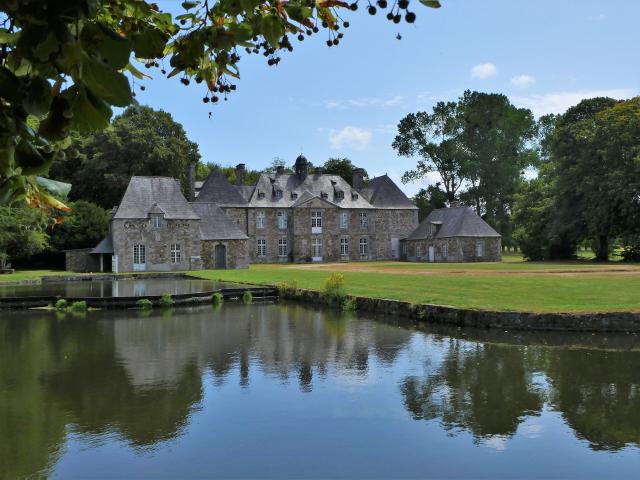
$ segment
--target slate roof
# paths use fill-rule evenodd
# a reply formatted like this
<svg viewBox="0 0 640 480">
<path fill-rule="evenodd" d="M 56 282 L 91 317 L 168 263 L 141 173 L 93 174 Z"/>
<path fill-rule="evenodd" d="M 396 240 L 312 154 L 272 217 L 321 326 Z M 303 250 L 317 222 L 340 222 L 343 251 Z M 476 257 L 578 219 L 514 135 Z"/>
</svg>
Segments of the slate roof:
<svg viewBox="0 0 640 480">
<path fill-rule="evenodd" d="M 241 195 L 246 202 L 250 202 L 249 201 L 255 189 L 255 185 L 241 185 L 239 186 L 237 185 L 233 187 L 241 194 Z"/>
<path fill-rule="evenodd" d="M 220 170 L 214 170 L 205 181 L 197 197 L 198 202 L 202 202 L 213 203 L 220 206 L 247 206 L 247 202 L 238 189 L 229 183 L 225 175 Z"/>
<path fill-rule="evenodd" d="M 113 217 L 115 219 L 132 219 L 147 218 L 151 210 L 161 209 L 167 219 L 195 219 L 199 218 L 189 205 L 181 191 L 179 182 L 175 179 L 167 177 L 149 177 L 135 176 L 131 179 L 118 208 Z"/>
<path fill-rule="evenodd" d="M 414 240 L 431 238 L 429 234 L 429 224 L 441 225 L 434 238 L 463 237 L 500 237 L 500 235 L 469 207 L 462 206 L 458 207 L 437 209 L 432 211 L 407 238 L 407 240 Z"/>
<path fill-rule="evenodd" d="M 360 193 L 355 190 L 341 177 L 337 175 L 321 174 L 309 174 L 302 180 L 295 174 L 268 174 L 262 173 L 249 202 L 249 206 L 266 208 L 270 207 L 281 208 L 287 208 L 299 205 L 302 198 L 322 197 L 322 192 L 326 193 L 327 197 L 322 199 L 341 208 L 375 208 Z M 282 191 L 282 198 L 278 199 L 274 194 L 277 189 Z M 344 198 L 339 200 L 335 193 L 340 191 L 344 193 Z M 265 193 L 264 198 L 259 198 L 259 193 Z M 292 198 L 291 193 L 297 194 L 297 198 Z"/>
<path fill-rule="evenodd" d="M 380 209 L 418 209 L 413 203 L 391 179 L 387 174 L 369 180 L 368 186 L 360 191 L 374 207 Z"/>
<path fill-rule="evenodd" d="M 232 221 L 224 212 L 221 208 L 211 203 L 205 203 L 195 202 L 190 204 L 193 209 L 201 219 L 199 227 L 201 240 L 219 240 L 242 239 L 248 239 L 247 235 L 243 232 L 241 228 Z"/>
<path fill-rule="evenodd" d="M 108 233 L 92 251 L 91 254 L 103 254 L 114 253 L 113 242 L 111 233 Z"/>
</svg>

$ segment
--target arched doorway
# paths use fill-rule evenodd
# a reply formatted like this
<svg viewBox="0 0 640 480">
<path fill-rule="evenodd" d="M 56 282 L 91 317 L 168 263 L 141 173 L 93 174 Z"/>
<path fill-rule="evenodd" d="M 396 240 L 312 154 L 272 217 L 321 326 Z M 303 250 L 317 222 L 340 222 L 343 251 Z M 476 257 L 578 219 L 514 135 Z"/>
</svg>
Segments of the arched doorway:
<svg viewBox="0 0 640 480">
<path fill-rule="evenodd" d="M 226 246 L 222 244 L 215 245 L 215 269 L 226 269 Z"/>
</svg>

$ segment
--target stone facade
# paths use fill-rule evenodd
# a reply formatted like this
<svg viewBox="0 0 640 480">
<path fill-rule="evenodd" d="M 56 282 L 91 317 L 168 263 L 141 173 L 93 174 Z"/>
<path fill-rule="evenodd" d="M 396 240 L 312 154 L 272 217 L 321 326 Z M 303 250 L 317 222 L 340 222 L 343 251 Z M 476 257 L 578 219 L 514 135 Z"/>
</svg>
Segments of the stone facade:
<svg viewBox="0 0 640 480">
<path fill-rule="evenodd" d="M 202 268 L 200 256 L 199 220 L 162 220 L 160 227 L 154 228 L 150 219 L 112 219 L 111 229 L 113 237 L 114 253 L 117 264 L 117 272 L 189 270 Z M 134 265 L 134 249 L 136 245 L 144 245 L 144 264 Z M 177 245 L 180 253 L 172 259 L 171 248 Z"/>
<path fill-rule="evenodd" d="M 206 269 L 224 268 L 229 269 L 249 268 L 249 258 L 247 244 L 247 240 L 235 240 L 203 240 L 201 243 L 201 249 L 202 267 Z M 222 252 L 221 256 L 218 252 Z"/>
<path fill-rule="evenodd" d="M 78 249 L 65 251 L 65 270 L 73 272 L 96 272 L 100 271 L 99 258 L 94 255 L 90 255 L 94 248 L 89 248 L 87 249 Z"/>
<path fill-rule="evenodd" d="M 453 238 L 439 238 L 402 241 L 402 260 L 425 262 L 487 262 L 500 261 L 502 252 L 501 237 L 455 237 Z M 430 249 L 433 249 L 433 255 L 430 257 Z"/>
</svg>

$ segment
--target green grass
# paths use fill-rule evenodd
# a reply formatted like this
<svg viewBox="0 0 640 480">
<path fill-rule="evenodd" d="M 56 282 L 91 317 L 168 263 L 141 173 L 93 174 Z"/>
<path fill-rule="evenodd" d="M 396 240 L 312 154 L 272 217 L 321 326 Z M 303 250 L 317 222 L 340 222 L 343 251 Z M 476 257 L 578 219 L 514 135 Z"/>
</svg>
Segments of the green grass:
<svg viewBox="0 0 640 480">
<path fill-rule="evenodd" d="M 75 273 L 58 270 L 25 270 L 23 271 L 18 271 L 14 273 L 10 274 L 4 274 L 0 275 L 0 284 L 7 282 L 13 282 L 27 280 L 36 280 L 41 278 L 45 276 L 58 275 L 76 275 Z"/>
<path fill-rule="evenodd" d="M 522 269 L 530 268 L 531 274 L 516 272 L 512 274 L 495 271 L 497 266 L 506 264 L 458 264 L 449 266 L 454 271 L 469 269 L 469 274 L 439 272 L 432 275 L 419 274 L 419 270 L 433 270 L 434 265 L 385 262 L 357 265 L 383 269 L 389 267 L 389 272 L 364 272 L 343 270 L 347 294 L 377 298 L 385 298 L 420 303 L 428 303 L 489 310 L 512 311 L 549 312 L 640 311 L 640 270 L 635 274 L 601 274 L 595 272 L 561 275 L 536 274 L 541 264 L 521 263 Z M 285 265 L 253 265 L 247 270 L 215 270 L 191 272 L 193 276 L 209 279 L 272 285 L 279 282 L 295 281 L 300 288 L 320 291 L 331 270 L 311 268 L 292 268 Z M 573 264 L 552 264 L 554 268 L 573 269 Z M 391 267 L 405 269 L 403 273 L 393 273 Z M 416 274 L 406 272 L 407 268 L 417 270 Z M 334 271 L 339 271 L 341 267 L 337 264 Z"/>
</svg>

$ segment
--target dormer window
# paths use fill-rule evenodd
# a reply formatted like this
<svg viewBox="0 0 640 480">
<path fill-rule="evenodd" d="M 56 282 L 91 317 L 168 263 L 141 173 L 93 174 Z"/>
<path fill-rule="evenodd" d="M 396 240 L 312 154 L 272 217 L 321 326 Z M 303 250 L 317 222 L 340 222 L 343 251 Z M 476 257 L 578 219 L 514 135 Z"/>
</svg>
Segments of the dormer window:
<svg viewBox="0 0 640 480">
<path fill-rule="evenodd" d="M 291 199 L 294 200 L 298 198 L 298 194 L 294 192 L 292 192 L 290 196 Z"/>
<path fill-rule="evenodd" d="M 162 219 L 163 215 L 159 214 L 152 214 L 151 216 L 152 228 L 157 229 L 163 228 L 162 227 Z"/>
<path fill-rule="evenodd" d="M 275 193 L 275 198 L 277 199 L 281 199 L 283 198 L 283 194 L 282 190 L 276 190 Z"/>
<path fill-rule="evenodd" d="M 328 194 L 325 192 L 321 192 L 321 198 L 324 199 L 328 198 Z"/>
<path fill-rule="evenodd" d="M 343 200 L 344 198 L 344 192 L 340 191 L 337 191 L 336 194 L 336 199 L 339 200 Z"/>
<path fill-rule="evenodd" d="M 357 193 L 352 193 L 352 200 L 357 200 L 359 197 Z"/>
<path fill-rule="evenodd" d="M 258 192 L 257 198 L 260 200 L 265 198 L 265 193 L 263 192 Z"/>
</svg>

